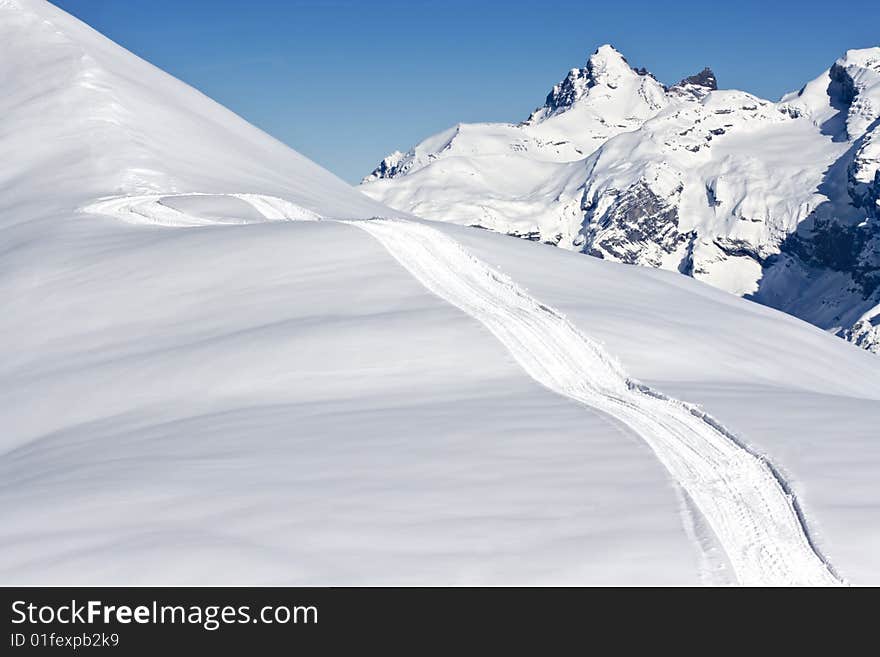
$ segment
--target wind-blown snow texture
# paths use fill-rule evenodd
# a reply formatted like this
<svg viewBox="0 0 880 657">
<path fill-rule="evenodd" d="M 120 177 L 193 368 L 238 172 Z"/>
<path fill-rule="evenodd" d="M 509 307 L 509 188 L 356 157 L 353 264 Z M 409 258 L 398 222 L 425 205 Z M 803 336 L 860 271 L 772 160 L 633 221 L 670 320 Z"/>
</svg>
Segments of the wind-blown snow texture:
<svg viewBox="0 0 880 657">
<path fill-rule="evenodd" d="M 606 45 L 596 50 L 583 69 L 574 69 L 549 94 L 545 103 L 521 124 L 463 124 L 423 141 L 407 153 L 392 153 L 362 184 L 364 192 L 392 206 L 430 219 L 476 225 L 616 261 L 674 270 L 795 315 L 873 351 L 880 350 L 880 120 L 880 47 L 850 51 L 821 76 L 776 104 L 739 91 L 718 90 L 714 74 L 708 68 L 667 88 L 643 69 L 633 70 L 619 52 Z"/>
<path fill-rule="evenodd" d="M 666 272 L 625 267 L 450 224 L 426 228 L 366 197 L 199 94 L 123 50 L 44 1 L 0 0 L 2 147 L 13 156 L 0 165 L 0 300 L 0 579 L 3 583 L 496 584 L 835 582 L 821 562 L 852 583 L 879 582 L 880 512 L 878 426 L 880 378 L 874 358 L 799 321 Z M 676 466 L 669 422 L 705 424 L 696 414 L 675 421 L 662 414 L 614 410 L 599 393 L 576 401 L 522 364 L 567 363 L 562 385 L 580 376 L 604 389 L 603 369 L 582 372 L 558 352 L 549 360 L 501 341 L 451 298 L 435 296 L 365 231 L 385 225 L 376 215 L 436 239 L 433 254 L 456 242 L 478 259 L 478 271 L 503 270 L 539 313 L 516 316 L 566 329 L 651 388 L 700 405 L 749 448 L 742 449 L 723 432 L 711 435 L 734 460 L 711 480 L 713 450 L 695 453 L 698 478 Z M 624 396 L 668 412 L 668 403 L 625 386 Z M 466 279 L 470 269 L 432 269 L 452 286 Z M 739 504 L 746 518 L 777 518 L 780 524 L 729 521 Z M 771 479 L 749 452 L 767 457 L 782 479 Z M 796 517 L 777 480 L 791 488 L 804 517 Z M 733 476 L 743 462 L 756 467 L 757 478 Z"/>
</svg>

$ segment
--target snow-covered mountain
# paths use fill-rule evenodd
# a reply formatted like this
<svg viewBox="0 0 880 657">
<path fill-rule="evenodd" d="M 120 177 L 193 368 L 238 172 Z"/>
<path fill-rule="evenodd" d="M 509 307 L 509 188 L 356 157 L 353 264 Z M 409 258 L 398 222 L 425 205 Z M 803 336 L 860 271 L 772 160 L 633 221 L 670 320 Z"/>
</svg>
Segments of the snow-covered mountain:
<svg viewBox="0 0 880 657">
<path fill-rule="evenodd" d="M 545 104 L 520 124 L 462 124 L 422 142 L 407 153 L 393 153 L 363 180 L 363 192 L 392 206 L 431 219 L 480 226 L 621 262 L 675 270 L 734 293 L 789 312 L 870 350 L 880 351 L 880 106 L 880 48 L 849 51 L 820 77 L 776 103 L 736 90 L 720 90 L 710 68 L 666 88 L 643 69 L 633 69 L 616 49 L 601 46 L 582 69 L 574 69 L 548 94 Z"/>
<path fill-rule="evenodd" d="M 880 582 L 880 448 L 880 371 L 873 357 L 799 320 L 667 271 L 630 267 L 465 227 L 420 221 L 370 200 L 271 137 L 42 0 L 0 0 L 0 151 L 0 321 L 0 582 L 7 584 L 674 584 L 693 583 L 824 584 Z M 604 106 L 621 107 L 619 120 L 649 109 L 649 103 L 620 104 L 609 90 Z M 596 65 L 590 74 L 622 89 L 622 70 Z M 562 146 L 544 146 L 550 165 L 569 166 Z M 651 78 L 640 76 L 631 85 L 663 103 Z M 704 75 L 680 85 L 681 93 L 699 95 Z M 575 75 L 571 94 L 587 85 Z"/>
<path fill-rule="evenodd" d="M 48 213 L 47 200 L 62 198 L 66 206 L 112 195 L 188 191 L 246 191 L 287 196 L 307 210 L 330 216 L 370 216 L 384 208 L 354 191 L 342 181 L 190 87 L 96 34 L 92 29 L 47 2 L 24 0 L 0 0 L 0 41 L 3 51 L 0 73 L 3 152 L 16 154 L 0 163 L 0 210 L 29 207 L 35 216 Z"/>
</svg>

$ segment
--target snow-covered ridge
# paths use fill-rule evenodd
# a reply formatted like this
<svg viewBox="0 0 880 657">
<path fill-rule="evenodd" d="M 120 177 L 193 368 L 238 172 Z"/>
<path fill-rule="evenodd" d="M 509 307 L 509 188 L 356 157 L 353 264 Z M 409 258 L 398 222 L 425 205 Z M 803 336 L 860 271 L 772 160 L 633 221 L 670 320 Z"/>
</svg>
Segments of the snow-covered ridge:
<svg viewBox="0 0 880 657">
<path fill-rule="evenodd" d="M 81 22 L 44 0 L 7 0 L 0 5 L 0 43 L 3 49 L 0 72 L 3 88 L 0 105 L 4 128 L 2 136 L 4 151 L 18 155 L 0 168 L 0 208 L 30 206 L 32 213 L 45 213 L 48 208 L 42 190 L 52 189 L 54 198 L 65 198 L 78 207 L 97 198 L 124 195 L 175 193 L 191 190 L 222 193 L 237 190 L 289 199 L 307 210 L 327 216 L 351 217 L 370 216 L 385 208 L 358 193 L 336 177 L 194 89 L 125 50 Z M 22 184 L 27 179 L 40 179 L 41 188 Z"/>
<path fill-rule="evenodd" d="M 385 158 L 373 172 L 364 178 L 364 182 L 391 179 L 415 172 L 440 158 L 519 155 L 542 162 L 562 163 L 580 160 L 594 150 L 600 142 L 623 131 L 634 129 L 668 102 L 663 85 L 646 72 L 632 69 L 621 54 L 608 44 L 593 53 L 584 68 L 571 70 L 567 76 L 549 92 L 544 105 L 535 110 L 524 122 L 513 124 L 460 124 L 425 140 L 406 153 L 396 152 Z"/>
<path fill-rule="evenodd" d="M 878 317 L 880 194 L 880 82 L 880 47 L 849 51 L 814 81 L 776 103 L 737 90 L 719 90 L 714 73 L 708 68 L 667 88 L 642 69 L 636 71 L 611 46 L 601 46 L 582 69 L 573 69 L 524 124 L 466 124 L 424 141 L 406 153 L 396 152 L 363 181 L 363 192 L 387 204 L 435 220 L 475 225 L 621 262 L 675 270 L 793 314 L 844 337 L 865 332 L 854 325 Z"/>
</svg>

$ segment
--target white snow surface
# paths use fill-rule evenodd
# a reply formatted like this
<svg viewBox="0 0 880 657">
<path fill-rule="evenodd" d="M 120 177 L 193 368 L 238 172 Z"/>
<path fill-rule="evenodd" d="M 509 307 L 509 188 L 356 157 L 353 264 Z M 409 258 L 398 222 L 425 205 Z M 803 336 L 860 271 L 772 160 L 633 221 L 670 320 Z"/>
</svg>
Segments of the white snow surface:
<svg viewBox="0 0 880 657">
<path fill-rule="evenodd" d="M 555 584 L 880 583 L 880 447 L 880 374 L 872 357 L 800 321 L 671 273 L 626 267 L 469 228 L 408 223 L 196 92 L 133 56 L 45 1 L 0 0 L 2 145 L 13 156 L 0 165 L 0 495 L 0 582 L 7 584 Z M 388 224 L 373 217 L 392 219 L 410 239 L 394 256 L 372 235 Z M 646 395 L 629 376 L 688 405 Z M 718 422 L 717 428 L 689 411 L 696 402 Z M 481 280 L 485 303 L 463 302 Z M 803 517 L 796 516 L 781 482 L 794 494 Z M 410 258 L 413 241 L 431 257 Z"/>
<path fill-rule="evenodd" d="M 671 399 L 630 378 L 612 356 L 553 309 L 529 296 L 507 277 L 474 258 L 455 241 L 430 228 L 412 222 L 380 220 L 355 224 L 377 237 L 395 258 L 430 290 L 479 320 L 501 341 L 530 376 L 549 389 L 600 410 L 625 423 L 643 437 L 704 516 L 718 538 L 740 583 L 750 585 L 830 585 L 839 583 L 811 546 L 789 492 L 768 465 L 745 450 L 727 430 L 696 407 Z"/>
</svg>

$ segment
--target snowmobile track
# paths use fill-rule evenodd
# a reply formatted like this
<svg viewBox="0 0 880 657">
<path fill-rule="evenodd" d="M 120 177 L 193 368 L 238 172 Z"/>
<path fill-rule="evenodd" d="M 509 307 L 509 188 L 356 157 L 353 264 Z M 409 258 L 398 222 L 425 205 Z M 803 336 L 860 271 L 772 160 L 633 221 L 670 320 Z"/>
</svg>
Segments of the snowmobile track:
<svg viewBox="0 0 880 657">
<path fill-rule="evenodd" d="M 630 378 L 621 366 L 601 345 L 583 334 L 559 312 L 533 298 L 505 275 L 468 253 L 458 242 L 432 227 L 417 222 L 377 218 L 343 222 L 368 232 L 408 271 L 430 291 L 479 321 L 498 339 L 530 377 L 553 391 L 611 415 L 638 433 L 702 513 L 723 548 L 740 585 L 844 585 L 811 544 L 793 493 L 772 465 L 743 446 L 734 434 L 694 405 L 674 399 Z M 82 210 L 112 216 L 133 223 L 186 227 L 217 224 L 163 207 L 158 200 L 175 194 L 104 198 Z M 228 194 L 251 203 L 268 221 L 313 220 L 321 218 L 277 198 L 247 194 Z"/>
<path fill-rule="evenodd" d="M 843 585 L 811 545 L 792 493 L 769 463 L 744 448 L 730 431 L 695 406 L 668 397 L 630 378 L 619 364 L 601 345 L 584 335 L 558 312 L 534 299 L 506 276 L 469 254 L 460 244 L 436 229 L 416 222 L 379 219 L 347 222 L 373 235 L 405 269 L 429 290 L 483 323 L 502 343 L 531 378 L 558 393 L 602 411 L 627 424 L 643 438 L 676 481 L 684 488 L 706 519 L 724 549 L 740 585 Z"/>
</svg>

